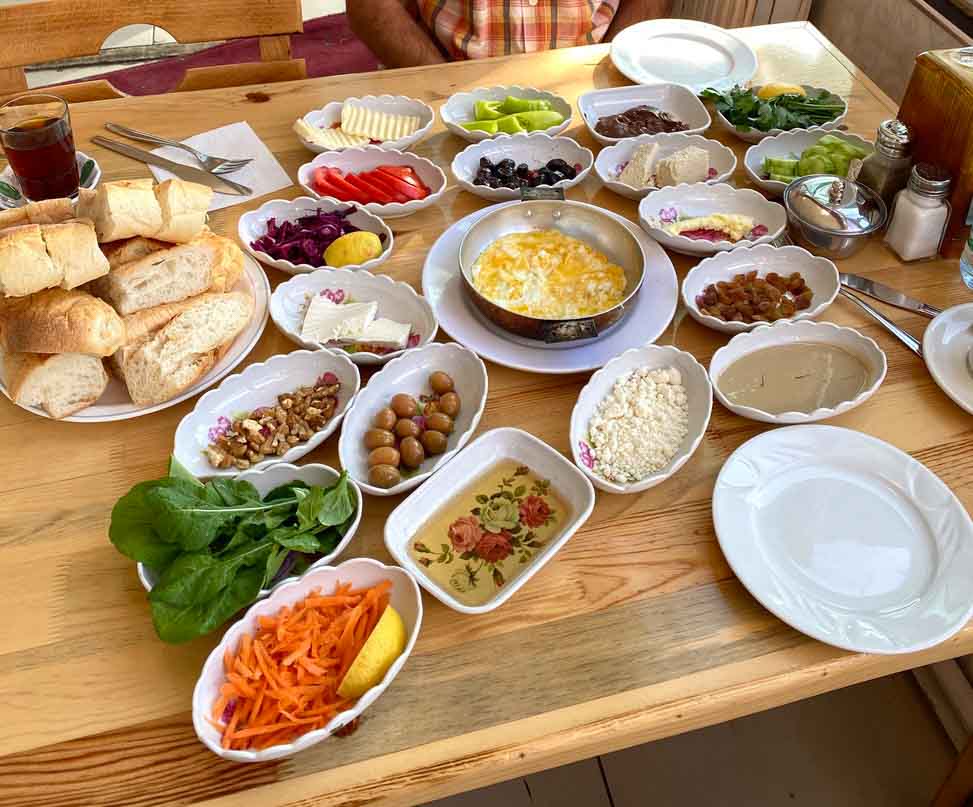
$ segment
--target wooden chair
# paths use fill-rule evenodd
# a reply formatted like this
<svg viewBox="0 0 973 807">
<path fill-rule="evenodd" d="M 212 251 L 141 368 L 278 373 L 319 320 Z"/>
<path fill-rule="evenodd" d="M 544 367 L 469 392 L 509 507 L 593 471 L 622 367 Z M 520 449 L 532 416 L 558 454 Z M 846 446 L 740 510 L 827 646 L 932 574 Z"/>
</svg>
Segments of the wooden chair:
<svg viewBox="0 0 973 807">
<path fill-rule="evenodd" d="M 795 20 L 806 20 L 809 15 L 813 0 L 675 0 L 672 16 L 677 18 L 694 19 L 711 23 L 726 28 L 742 27 Z"/>
<path fill-rule="evenodd" d="M 97 54 L 107 36 L 122 27 L 134 24 L 153 24 L 166 30 L 180 43 L 205 42 L 259 36 L 261 62 L 212 66 L 189 69 L 175 90 L 180 91 L 298 79 L 307 77 L 304 59 L 291 59 L 290 34 L 304 30 L 300 0 L 42 0 L 0 7 L 0 98 L 27 91 L 24 65 L 73 57 Z M 97 80 L 46 88 L 71 102 L 123 97 L 107 80 Z"/>
</svg>

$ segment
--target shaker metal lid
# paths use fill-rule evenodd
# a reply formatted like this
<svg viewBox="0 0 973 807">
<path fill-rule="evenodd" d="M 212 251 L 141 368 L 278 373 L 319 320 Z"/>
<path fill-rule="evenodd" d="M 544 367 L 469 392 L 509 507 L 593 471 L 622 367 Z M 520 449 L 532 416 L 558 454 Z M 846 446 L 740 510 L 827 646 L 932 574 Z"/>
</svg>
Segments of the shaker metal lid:
<svg viewBox="0 0 973 807">
<path fill-rule="evenodd" d="M 876 231 L 884 225 L 887 213 L 883 200 L 871 189 L 857 182 L 828 174 L 816 174 L 797 178 L 786 187 L 784 194 L 785 206 L 789 213 L 804 224 L 826 233 L 846 235 L 865 235 Z"/>
<path fill-rule="evenodd" d="M 877 129 L 876 147 L 893 157 L 906 156 L 911 150 L 913 135 L 912 130 L 907 125 L 896 119 L 889 119 L 882 122 Z"/>
<path fill-rule="evenodd" d="M 952 177 L 948 171 L 940 166 L 929 163 L 918 163 L 912 167 L 908 185 L 911 190 L 921 195 L 933 198 L 942 198 L 948 195 L 950 190 Z"/>
</svg>

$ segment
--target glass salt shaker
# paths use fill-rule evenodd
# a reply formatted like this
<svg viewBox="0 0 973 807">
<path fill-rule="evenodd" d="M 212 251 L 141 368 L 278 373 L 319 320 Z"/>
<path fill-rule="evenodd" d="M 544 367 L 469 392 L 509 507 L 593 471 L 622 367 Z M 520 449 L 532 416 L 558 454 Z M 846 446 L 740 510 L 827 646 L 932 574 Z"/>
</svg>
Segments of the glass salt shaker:
<svg viewBox="0 0 973 807">
<path fill-rule="evenodd" d="M 887 206 L 891 204 L 897 192 L 905 187 L 909 179 L 912 162 L 911 153 L 913 135 L 911 129 L 905 124 L 895 119 L 891 119 L 882 122 L 878 127 L 874 151 L 864 160 L 857 180 L 880 195 Z"/>
<path fill-rule="evenodd" d="M 889 247 L 904 261 L 913 261 L 935 257 L 939 252 L 945 233 L 951 207 L 946 199 L 950 192 L 951 176 L 944 168 L 927 163 L 919 163 L 912 168 L 907 187 L 896 195 L 885 240 Z"/>
</svg>

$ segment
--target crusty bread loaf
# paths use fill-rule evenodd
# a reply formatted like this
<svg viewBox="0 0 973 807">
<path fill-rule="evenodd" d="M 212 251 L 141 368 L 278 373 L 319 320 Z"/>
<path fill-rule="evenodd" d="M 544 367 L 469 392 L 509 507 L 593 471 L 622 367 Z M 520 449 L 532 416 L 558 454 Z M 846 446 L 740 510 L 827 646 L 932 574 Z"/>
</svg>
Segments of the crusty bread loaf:
<svg viewBox="0 0 973 807">
<path fill-rule="evenodd" d="M 152 178 L 101 183 L 93 193 L 79 193 L 78 216 L 91 219 L 95 225 L 99 242 L 108 242 L 139 235 L 152 236 L 162 228 L 162 214 L 154 192 L 154 183 Z"/>
<path fill-rule="evenodd" d="M 59 285 L 64 274 L 55 266 L 47 252 L 40 226 L 35 224 L 28 224 L 10 228 L 0 233 L 0 293 L 9 297 L 19 297 Z"/>
<path fill-rule="evenodd" d="M 28 203 L 24 209 L 31 224 L 52 224 L 64 222 L 74 217 L 74 204 L 70 198 L 56 198 L 48 200 Z"/>
<path fill-rule="evenodd" d="M 8 352 L 59 353 L 77 352 L 98 356 L 109 356 L 125 343 L 125 327 L 121 318 L 110 305 L 83 291 L 54 288 L 25 297 L 6 301 L 0 308 L 0 339 Z"/>
<path fill-rule="evenodd" d="M 224 292 L 236 284 L 242 270 L 243 257 L 240 249 L 230 240 L 206 231 L 203 235 L 188 243 L 151 253 L 145 257 L 115 268 L 106 276 L 91 284 L 90 291 L 111 303 L 120 314 L 124 315 L 189 298 L 207 291 Z"/>
<path fill-rule="evenodd" d="M 76 219 L 60 223 L 43 225 L 40 230 L 49 256 L 55 267 L 62 276 L 60 284 L 63 289 L 72 289 L 107 274 L 109 270 L 109 264 L 99 247 L 93 225 L 90 220 Z"/>
<path fill-rule="evenodd" d="M 101 249 L 107 260 L 112 270 L 120 266 L 143 258 L 153 253 L 171 247 L 169 243 L 142 236 L 137 236 L 126 239 L 101 244 Z"/>
<path fill-rule="evenodd" d="M 26 207 L 20 207 L 7 210 L 0 210 L 0 230 L 19 225 L 30 224 L 27 212 Z"/>
<path fill-rule="evenodd" d="M 127 325 L 131 327 L 132 339 L 114 358 L 113 367 L 126 384 L 133 402 L 141 406 L 153 405 L 171 399 L 192 385 L 214 366 L 221 349 L 235 338 L 246 326 L 253 314 L 254 302 L 248 293 L 232 292 L 227 294 L 209 293 L 181 302 L 139 312 L 126 318 Z"/>
<path fill-rule="evenodd" d="M 207 186 L 177 179 L 169 179 L 155 186 L 155 194 L 161 210 L 162 226 L 154 235 L 155 238 L 176 243 L 186 243 L 198 236 L 205 225 L 208 208 L 215 192 Z"/>
<path fill-rule="evenodd" d="M 0 375 L 12 399 L 21 406 L 42 407 L 53 419 L 66 417 L 94 403 L 103 393 L 109 381 L 109 377 L 100 358 L 78 353 L 66 353 L 49 355 L 33 353 L 0 353 Z"/>
</svg>

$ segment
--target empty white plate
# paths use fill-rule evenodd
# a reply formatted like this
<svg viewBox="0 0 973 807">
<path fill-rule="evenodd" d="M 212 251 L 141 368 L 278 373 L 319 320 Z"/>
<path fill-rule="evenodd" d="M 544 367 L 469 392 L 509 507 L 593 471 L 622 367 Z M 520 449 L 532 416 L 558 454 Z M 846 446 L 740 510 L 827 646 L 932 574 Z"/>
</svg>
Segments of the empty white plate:
<svg viewBox="0 0 973 807">
<path fill-rule="evenodd" d="M 973 523 L 960 502 L 941 479 L 906 453 L 878 439 L 853 430 L 820 425 L 784 427 L 758 435 L 734 451 L 721 470 L 713 494 L 713 516 L 719 543 L 734 573 L 759 602 L 792 627 L 823 642 L 851 651 L 886 654 L 915 652 L 939 644 L 962 628 L 973 613 Z"/>
<path fill-rule="evenodd" d="M 925 328 L 922 345 L 923 357 L 930 373 L 937 385 L 959 406 L 973 415 L 973 377 L 967 363 L 967 356 L 973 348 L 973 302 L 948 308 L 941 313 Z"/>
<path fill-rule="evenodd" d="M 697 93 L 709 87 L 722 91 L 735 85 L 747 83 L 756 73 L 757 61 L 754 51 L 741 40 L 725 29 L 699 21 L 676 19 L 659 19 L 645 21 L 626 28 L 614 38 L 611 48 L 611 58 L 616 68 L 633 82 L 644 84 L 670 82 L 685 85 Z"/>
</svg>

